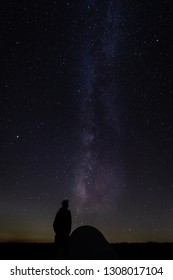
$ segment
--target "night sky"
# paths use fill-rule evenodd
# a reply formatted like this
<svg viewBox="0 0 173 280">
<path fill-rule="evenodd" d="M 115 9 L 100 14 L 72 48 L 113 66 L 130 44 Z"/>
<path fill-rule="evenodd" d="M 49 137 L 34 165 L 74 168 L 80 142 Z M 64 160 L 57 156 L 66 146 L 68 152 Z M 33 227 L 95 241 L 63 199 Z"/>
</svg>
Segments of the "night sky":
<svg viewBox="0 0 173 280">
<path fill-rule="evenodd" d="M 15 1 L 5 0 L 1 2 L 0 17 L 0 68 L 1 72 L 0 95 L 0 241 L 53 241 L 54 235 L 52 225 L 56 213 L 65 197 L 69 198 L 73 221 L 73 229 L 81 225 L 92 225 L 99 229 L 110 242 L 145 242 L 150 241 L 173 242 L 173 115 L 172 66 L 173 42 L 171 1 L 157 0 L 101 0 L 65 1 L 31 0 Z"/>
</svg>

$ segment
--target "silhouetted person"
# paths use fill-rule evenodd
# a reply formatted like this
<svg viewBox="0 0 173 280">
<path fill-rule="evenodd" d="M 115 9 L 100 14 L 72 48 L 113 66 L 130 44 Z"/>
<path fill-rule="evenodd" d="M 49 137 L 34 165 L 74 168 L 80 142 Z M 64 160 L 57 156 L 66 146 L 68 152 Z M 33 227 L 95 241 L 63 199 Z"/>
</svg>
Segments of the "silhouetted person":
<svg viewBox="0 0 173 280">
<path fill-rule="evenodd" d="M 55 242 L 56 250 L 62 250 L 62 254 L 64 258 L 67 254 L 68 248 L 68 241 L 69 235 L 71 231 L 71 223 L 72 225 L 71 213 L 69 209 L 68 208 L 69 204 L 69 200 L 67 199 L 66 199 L 62 201 L 62 206 L 58 211 L 56 215 L 55 219 L 53 223 L 53 226 L 55 234 Z"/>
</svg>

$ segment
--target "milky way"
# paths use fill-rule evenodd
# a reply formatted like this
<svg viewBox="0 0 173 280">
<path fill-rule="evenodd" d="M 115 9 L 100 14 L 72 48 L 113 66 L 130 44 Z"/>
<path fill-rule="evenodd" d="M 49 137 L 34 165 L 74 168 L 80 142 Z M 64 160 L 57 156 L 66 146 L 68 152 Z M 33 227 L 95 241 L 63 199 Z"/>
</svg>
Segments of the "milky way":
<svg viewBox="0 0 173 280">
<path fill-rule="evenodd" d="M 85 13 L 85 17 L 88 17 L 84 30 L 84 35 L 85 39 L 82 43 L 78 64 L 80 68 L 78 94 L 79 98 L 80 124 L 79 123 L 80 137 L 79 160 L 76 172 L 76 183 L 75 194 L 79 199 L 79 210 L 84 211 L 90 204 L 90 209 L 99 210 L 109 208 L 113 200 L 116 205 L 116 199 L 121 192 L 123 184 L 122 168 L 120 147 L 121 131 L 120 113 L 121 111 L 120 97 L 117 91 L 116 78 L 113 73 L 116 66 L 116 56 L 118 45 L 116 38 L 119 36 L 119 22 L 117 16 L 117 11 L 115 6 L 112 1 L 106 1 L 105 10 L 101 9 L 100 5 L 88 0 L 84 8 Z M 93 11 L 98 13 L 96 17 L 93 16 Z"/>
</svg>

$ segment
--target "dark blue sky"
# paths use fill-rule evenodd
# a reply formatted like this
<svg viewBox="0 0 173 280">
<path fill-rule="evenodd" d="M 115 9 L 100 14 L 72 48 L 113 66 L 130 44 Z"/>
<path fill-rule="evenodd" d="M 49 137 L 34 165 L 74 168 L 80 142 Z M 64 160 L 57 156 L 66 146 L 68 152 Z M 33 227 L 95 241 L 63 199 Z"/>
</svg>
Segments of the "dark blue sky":
<svg viewBox="0 0 173 280">
<path fill-rule="evenodd" d="M 53 240 L 53 232 L 52 223 L 57 210 L 65 197 L 69 197 L 73 220 L 73 229 L 82 224 L 97 226 L 110 242 L 172 241 L 173 231 L 173 160 L 172 67 L 171 63 L 173 43 L 171 26 L 172 20 L 171 1 L 106 1 L 44 1 L 24 1 L 20 3 L 13 1 L 2 1 L 0 21 L 1 50 L 0 119 L 1 140 L 0 151 L 0 240 L 24 240 L 47 241 Z"/>
</svg>

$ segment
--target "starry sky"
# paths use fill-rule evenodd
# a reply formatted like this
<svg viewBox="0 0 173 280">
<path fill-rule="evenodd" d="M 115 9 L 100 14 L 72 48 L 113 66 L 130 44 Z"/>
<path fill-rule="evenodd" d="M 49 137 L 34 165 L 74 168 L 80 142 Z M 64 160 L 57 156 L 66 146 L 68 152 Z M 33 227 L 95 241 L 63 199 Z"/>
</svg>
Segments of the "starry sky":
<svg viewBox="0 0 173 280">
<path fill-rule="evenodd" d="M 52 242 L 54 237 L 52 225 L 56 213 L 65 197 L 69 198 L 73 221 L 73 229 L 85 224 L 97 227 L 110 242 L 173 242 L 173 161 L 172 58 L 173 45 L 171 0 L 132 1 L 124 0 L 85 0 L 81 1 L 51 0 L 26 0 L 22 1 L 2 0 L 0 12 L 0 68 L 1 72 L 0 97 L 0 241 L 23 241 Z"/>
</svg>

